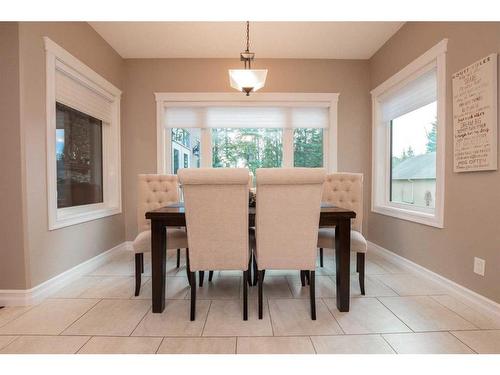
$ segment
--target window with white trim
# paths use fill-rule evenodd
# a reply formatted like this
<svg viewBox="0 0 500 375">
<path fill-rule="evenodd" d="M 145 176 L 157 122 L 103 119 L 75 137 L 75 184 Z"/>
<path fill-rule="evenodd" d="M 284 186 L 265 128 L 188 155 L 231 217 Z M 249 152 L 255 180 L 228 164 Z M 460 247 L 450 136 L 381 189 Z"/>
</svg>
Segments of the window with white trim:
<svg viewBox="0 0 500 375">
<path fill-rule="evenodd" d="M 336 149 L 336 141 L 332 143 L 332 136 L 336 138 L 336 95 L 330 95 L 328 101 L 320 102 L 309 101 L 285 102 L 261 100 L 266 94 L 260 95 L 260 100 L 253 102 L 241 102 L 241 96 L 218 94 L 207 94 L 207 97 L 220 95 L 239 100 L 192 102 L 188 101 L 178 102 L 158 100 L 159 112 L 159 135 L 163 137 L 163 145 L 159 157 L 159 173 L 175 173 L 184 165 L 190 167 L 248 167 L 253 173 L 258 168 L 281 167 L 327 167 L 331 164 L 331 171 L 335 170 L 336 154 L 332 156 L 327 151 L 331 143 L 332 154 Z M 192 142 L 180 146 L 176 136 L 181 128 Z M 183 165 L 183 158 L 189 161 Z M 165 94 L 171 98 L 173 94 Z"/>
<path fill-rule="evenodd" d="M 44 38 L 46 53 L 46 76 L 47 144 L 47 173 L 49 230 L 56 229 L 120 213 L 121 209 L 120 155 L 119 116 L 121 91 L 48 38 Z"/>
<path fill-rule="evenodd" d="M 444 148 L 445 126 L 445 63 L 446 39 L 421 56 L 395 75 L 372 91 L 373 117 L 373 156 L 372 211 L 399 218 L 438 227 L 443 227 L 444 187 Z"/>
</svg>

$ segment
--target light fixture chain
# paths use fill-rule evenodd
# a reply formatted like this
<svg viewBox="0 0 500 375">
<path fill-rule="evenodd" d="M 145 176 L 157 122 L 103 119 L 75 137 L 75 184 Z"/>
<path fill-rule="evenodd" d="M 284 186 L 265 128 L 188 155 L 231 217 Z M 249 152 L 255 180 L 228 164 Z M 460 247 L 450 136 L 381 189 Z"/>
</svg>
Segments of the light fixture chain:
<svg viewBox="0 0 500 375">
<path fill-rule="evenodd" d="M 246 36 L 246 43 L 247 45 L 246 52 L 249 52 L 249 21 L 247 21 L 247 25 L 245 26 L 247 26 L 246 31 L 247 35 Z"/>
</svg>

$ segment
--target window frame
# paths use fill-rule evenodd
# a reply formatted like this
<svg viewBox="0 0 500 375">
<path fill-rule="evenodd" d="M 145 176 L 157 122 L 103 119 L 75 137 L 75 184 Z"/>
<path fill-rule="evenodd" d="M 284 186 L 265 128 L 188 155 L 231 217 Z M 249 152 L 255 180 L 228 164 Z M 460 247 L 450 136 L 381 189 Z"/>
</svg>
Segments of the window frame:
<svg viewBox="0 0 500 375">
<path fill-rule="evenodd" d="M 329 107 L 329 126 L 323 130 L 323 139 L 324 167 L 330 172 L 337 172 L 337 160 L 338 124 L 337 119 L 339 93 L 253 93 L 248 97 L 236 92 L 232 93 L 170 93 L 160 92 L 155 94 L 157 122 L 157 173 L 171 173 L 171 132 L 166 129 L 164 111 L 168 106 L 197 106 L 201 107 L 220 106 L 272 106 L 291 107 L 317 106 Z M 201 167 L 212 168 L 212 151 L 211 128 L 200 128 Z M 285 127 L 283 131 L 283 167 L 293 167 L 293 128 Z"/>
<path fill-rule="evenodd" d="M 117 214 L 122 213 L 121 190 L 120 124 L 120 107 L 121 91 L 101 76 L 47 37 L 43 37 L 46 54 L 46 128 L 47 158 L 48 230 L 54 230 Z M 111 118 L 109 122 L 102 120 L 102 162 L 103 184 L 103 202 L 62 208 L 57 207 L 56 133 L 56 71 L 64 74 L 76 83 L 96 92 L 111 103 Z"/>
<path fill-rule="evenodd" d="M 443 40 L 434 46 L 387 80 L 371 91 L 372 99 L 372 188 L 371 211 L 380 214 L 439 228 L 444 228 L 445 161 L 446 119 L 446 64 L 447 38 Z M 409 204 L 396 203 L 391 201 L 391 148 L 392 144 L 391 139 L 392 135 L 391 126 L 381 121 L 381 99 L 419 77 L 426 72 L 436 67 L 437 95 L 437 132 L 436 163 L 436 178 L 435 209 L 413 207 Z"/>
</svg>

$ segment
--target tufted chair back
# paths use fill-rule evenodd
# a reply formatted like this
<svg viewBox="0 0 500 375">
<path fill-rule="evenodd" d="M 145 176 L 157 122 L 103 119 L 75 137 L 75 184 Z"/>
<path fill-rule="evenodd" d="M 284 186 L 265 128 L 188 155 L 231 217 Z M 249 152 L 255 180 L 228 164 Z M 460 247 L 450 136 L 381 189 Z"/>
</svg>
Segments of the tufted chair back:
<svg viewBox="0 0 500 375">
<path fill-rule="evenodd" d="M 363 212 L 363 174 L 359 173 L 333 173 L 327 175 L 323 188 L 323 192 L 322 201 L 330 203 L 343 208 L 352 210 L 356 213 L 356 217 L 352 222 L 352 230 L 360 232 L 362 231 Z"/>
<path fill-rule="evenodd" d="M 184 196 L 187 233 L 188 237 L 190 265 L 191 271 L 208 270 L 246 270 L 248 266 L 249 254 L 249 240 L 248 227 L 249 171 L 245 168 L 181 168 L 178 173 Z"/>
<path fill-rule="evenodd" d="M 259 269 L 287 269 L 310 270 L 315 270 L 321 202 L 321 195 L 326 173 L 323 168 L 263 168 L 256 171 L 257 190 L 256 209 L 256 243 L 257 261 Z"/>
<path fill-rule="evenodd" d="M 150 221 L 145 218 L 145 212 L 156 209 L 179 202 L 179 192 L 178 179 L 176 175 L 142 174 L 138 174 L 138 182 L 137 217 L 138 229 L 139 233 L 150 229 Z"/>
</svg>

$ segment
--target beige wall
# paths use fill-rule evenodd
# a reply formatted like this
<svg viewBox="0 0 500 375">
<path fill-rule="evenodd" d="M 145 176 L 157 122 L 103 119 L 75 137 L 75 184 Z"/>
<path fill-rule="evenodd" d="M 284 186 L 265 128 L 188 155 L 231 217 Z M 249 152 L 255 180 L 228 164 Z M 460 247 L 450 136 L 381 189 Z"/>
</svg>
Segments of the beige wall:
<svg viewBox="0 0 500 375">
<path fill-rule="evenodd" d="M 26 279 L 24 249 L 23 206 L 21 159 L 20 97 L 19 90 L 19 41 L 18 24 L 13 22 L 0 22 L 0 154 L 0 194 L 2 205 L 0 212 L 0 237 L 2 241 L 0 248 L 0 289 L 24 289 L 26 285 Z"/>
<path fill-rule="evenodd" d="M 115 85 L 122 89 L 123 59 L 85 22 L 68 22 L 38 23 L 20 22 L 19 29 L 20 111 L 25 150 L 24 166 L 25 170 L 27 227 L 28 241 L 26 245 L 30 272 L 26 287 L 30 288 L 94 256 L 123 242 L 124 238 L 124 229 L 123 214 L 97 220 L 48 232 L 47 215 L 46 166 L 46 122 L 45 99 L 45 56 L 43 36 L 47 36 Z"/>
<path fill-rule="evenodd" d="M 489 54 L 500 52 L 500 23 L 416 23 L 412 22 L 404 25 L 370 60 L 371 88 L 374 88 L 428 49 L 444 38 L 448 38 L 447 67 L 446 176 L 444 229 L 439 229 L 377 214 L 370 214 L 368 236 L 370 240 L 489 298 L 500 303 L 500 274 L 498 270 L 500 263 L 500 171 L 453 174 L 453 137 L 451 83 L 451 75 L 460 69 Z M 484 278 L 473 273 L 473 259 L 475 255 L 486 260 L 486 270 Z"/>
<path fill-rule="evenodd" d="M 229 86 L 227 69 L 241 66 L 241 62 L 236 59 L 125 59 L 125 92 L 122 122 L 123 142 L 123 174 L 126 235 L 127 239 L 133 239 L 137 231 L 136 225 L 136 179 L 138 173 L 156 173 L 156 107 L 153 92 L 216 92 L 233 91 Z M 369 193 L 370 173 L 370 111 L 368 62 L 357 60 L 329 60 L 265 59 L 256 61 L 255 66 L 270 69 L 264 92 L 340 92 L 338 121 L 339 125 L 338 155 L 340 171 L 361 172 L 365 174 L 365 194 Z"/>
</svg>

